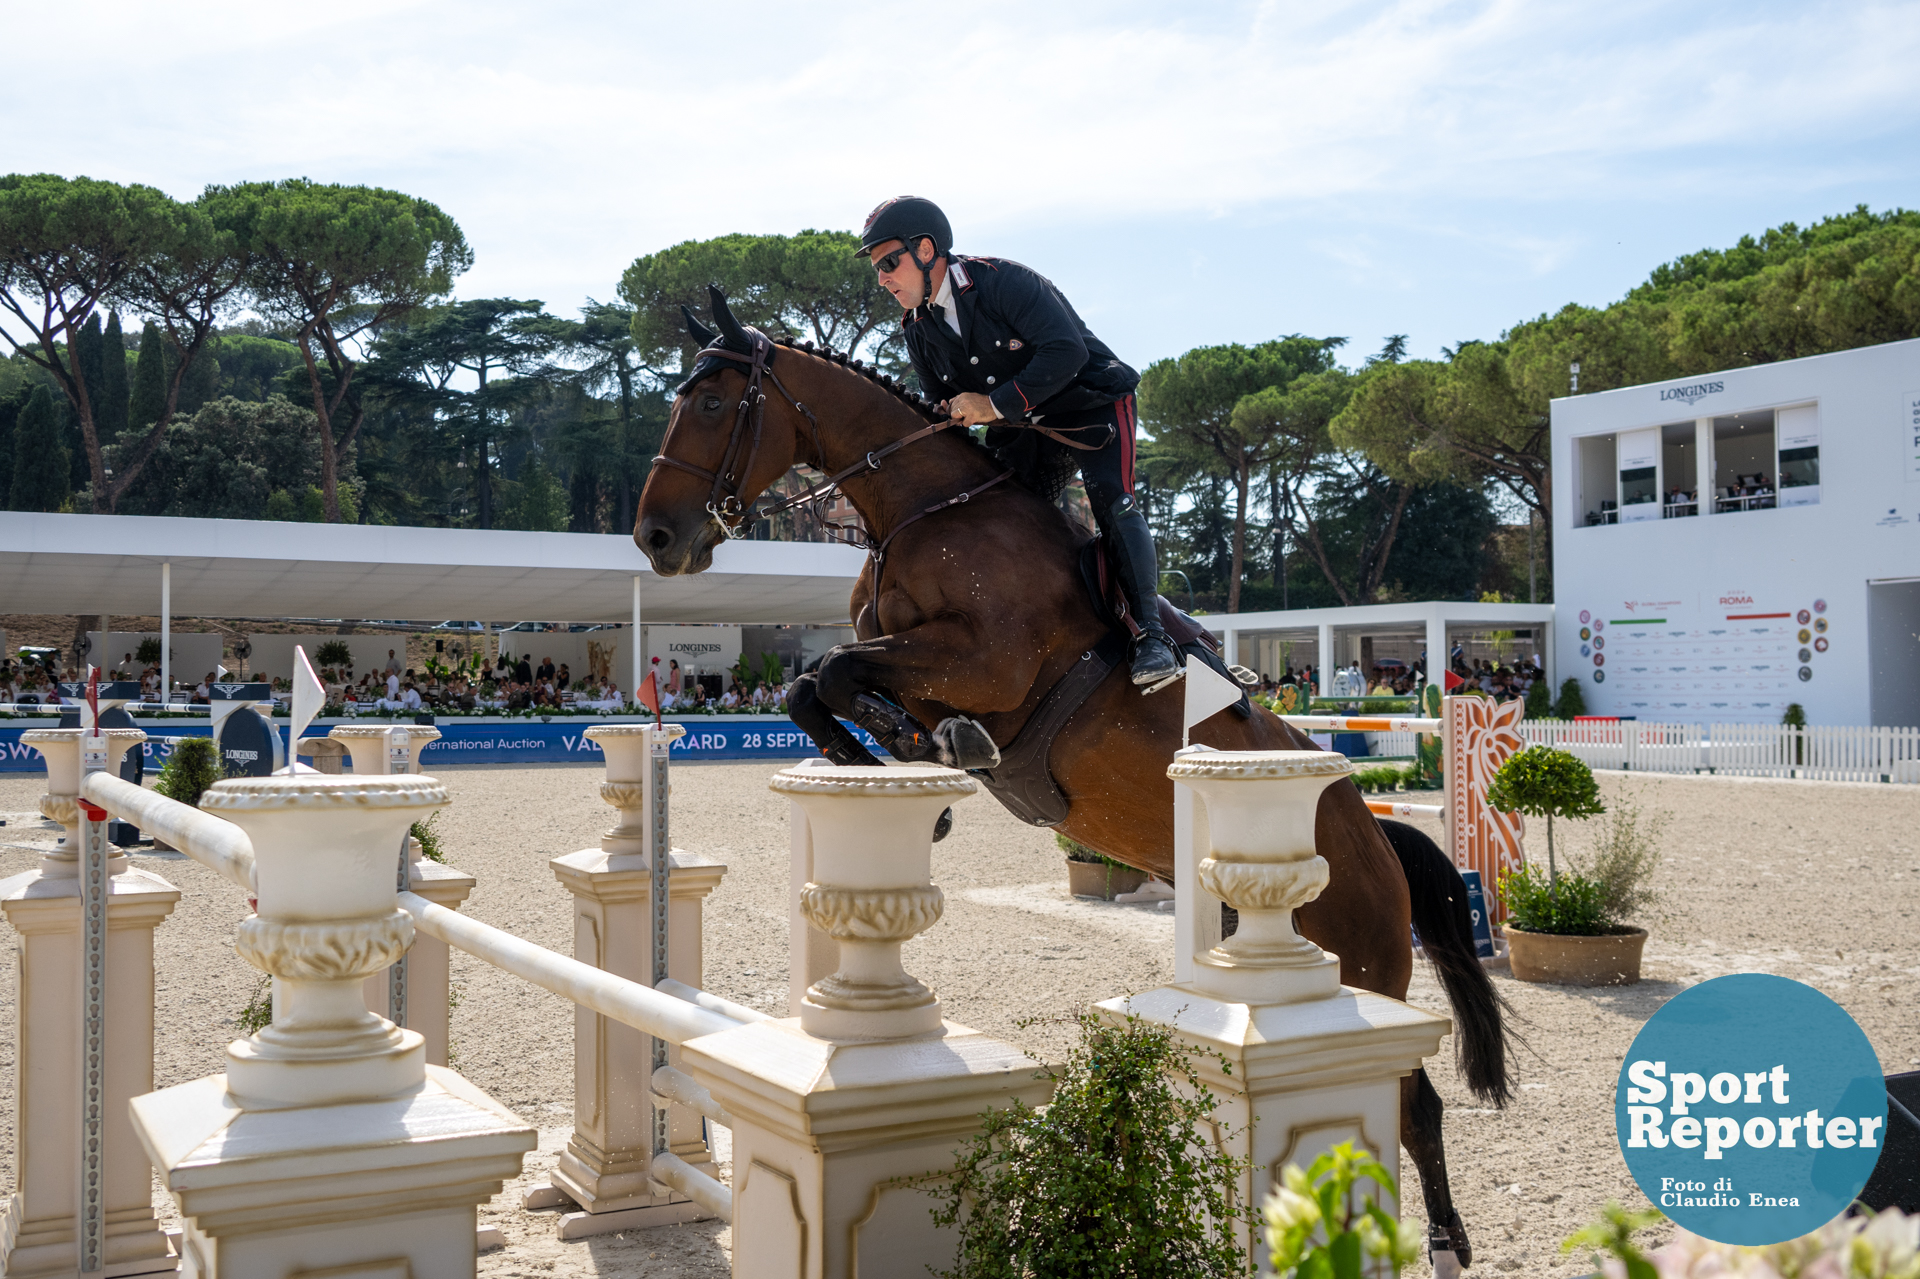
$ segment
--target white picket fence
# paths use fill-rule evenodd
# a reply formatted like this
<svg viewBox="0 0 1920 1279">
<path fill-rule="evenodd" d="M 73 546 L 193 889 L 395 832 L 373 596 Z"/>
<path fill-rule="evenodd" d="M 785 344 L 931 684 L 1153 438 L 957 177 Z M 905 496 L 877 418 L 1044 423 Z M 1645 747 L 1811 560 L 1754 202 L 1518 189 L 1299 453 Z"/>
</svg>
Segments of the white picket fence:
<svg viewBox="0 0 1920 1279">
<path fill-rule="evenodd" d="M 1595 768 L 1682 774 L 1706 773 L 1748 776 L 1893 783 L 1920 783 L 1920 728 L 1841 726 L 1792 727 L 1774 724 L 1674 724 L 1633 721 L 1545 721 L 1522 721 L 1518 730 L 1529 745 L 1546 745 L 1566 750 Z"/>
</svg>

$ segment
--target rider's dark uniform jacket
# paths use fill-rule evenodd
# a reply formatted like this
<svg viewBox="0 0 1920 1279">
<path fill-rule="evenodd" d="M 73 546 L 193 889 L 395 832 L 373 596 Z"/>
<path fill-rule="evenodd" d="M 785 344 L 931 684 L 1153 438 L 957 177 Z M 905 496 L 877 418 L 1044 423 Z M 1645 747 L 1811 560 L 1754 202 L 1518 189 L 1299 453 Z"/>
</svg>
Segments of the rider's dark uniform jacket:
<svg viewBox="0 0 1920 1279">
<path fill-rule="evenodd" d="M 926 395 L 938 402 L 965 391 L 987 394 L 1003 419 L 1032 422 L 1046 415 L 1102 406 L 1134 392 L 1140 376 L 1089 330 L 1062 294 L 1047 279 L 1023 265 L 1000 258 L 949 256 L 949 279 L 962 333 L 956 335 L 945 319 L 924 306 L 909 313 L 903 324 L 908 352 Z"/>
</svg>

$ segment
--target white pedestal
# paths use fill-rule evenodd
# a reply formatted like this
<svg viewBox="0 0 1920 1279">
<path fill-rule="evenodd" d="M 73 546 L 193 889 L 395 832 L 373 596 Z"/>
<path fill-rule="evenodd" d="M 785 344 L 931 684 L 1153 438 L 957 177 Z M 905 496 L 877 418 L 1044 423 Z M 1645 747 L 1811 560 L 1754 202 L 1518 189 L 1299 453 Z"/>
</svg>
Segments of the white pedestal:
<svg viewBox="0 0 1920 1279">
<path fill-rule="evenodd" d="M 537 1144 L 537 1132 L 452 1071 L 428 1066 L 424 1085 L 398 1096 L 329 1106 L 242 1110 L 217 1075 L 134 1099 L 133 1120 L 161 1177 L 185 1216 L 181 1272 L 185 1279 L 239 1279 L 320 1273 L 371 1279 L 471 1279 L 476 1269 L 476 1208 L 520 1171 L 521 1159 Z"/>
<path fill-rule="evenodd" d="M 423 1036 L 426 1063 L 446 1067 L 450 1043 L 450 949 L 446 943 L 417 930 L 407 954 L 407 1027 Z M 478 884 L 474 876 L 455 868 L 421 858 L 409 864 L 410 891 L 446 909 L 457 910 Z M 391 965 L 365 978 L 362 991 L 367 1009 L 384 1018 L 389 1008 Z"/>
<path fill-rule="evenodd" d="M 652 1142 L 651 1039 L 639 1031 L 579 1007 L 575 1031 L 575 1130 L 546 1187 L 527 1192 L 529 1208 L 562 1206 L 560 1195 L 583 1210 L 564 1213 L 556 1227 L 563 1238 L 580 1238 L 615 1231 L 696 1220 L 712 1215 L 682 1195 L 663 1191 L 650 1177 Z M 588 849 L 551 860 L 552 871 L 574 896 L 575 958 L 618 976 L 651 985 L 648 918 L 651 908 L 651 872 L 644 854 Z M 668 977 L 699 989 L 703 982 L 703 903 L 726 872 L 723 862 L 677 849 L 669 861 Z M 669 1107 L 669 1149 L 688 1164 L 703 1167 L 712 1161 L 701 1115 L 688 1106 Z M 679 1048 L 669 1050 L 669 1064 L 678 1067 Z"/>
<path fill-rule="evenodd" d="M 17 932 L 16 1150 L 15 1191 L 0 1214 L 0 1275 L 74 1274 L 79 1263 L 77 1232 L 80 1141 L 81 1037 L 80 880 L 69 870 L 60 875 L 34 870 L 0 882 L 0 908 Z M 108 918 L 105 1024 L 106 1102 L 102 1133 L 107 1275 L 120 1276 L 172 1270 L 176 1263 L 152 1209 L 151 1171 L 129 1118 L 127 1101 L 153 1087 L 154 993 L 153 932 L 179 901 L 180 892 L 157 875 L 135 868 L 112 876 Z"/>
<path fill-rule="evenodd" d="M 1306 1168 L 1316 1156 L 1345 1140 L 1367 1149 L 1398 1178 L 1400 1081 L 1436 1052 L 1451 1021 L 1386 997 L 1350 988 L 1321 1000 L 1258 1006 L 1219 1000 L 1189 987 L 1174 985 L 1096 1005 L 1105 1019 L 1118 1024 L 1128 1014 L 1173 1030 L 1180 1041 L 1200 1047 L 1199 1073 L 1218 1101 L 1214 1137 L 1229 1154 L 1253 1161 L 1239 1186 L 1242 1201 L 1258 1207 L 1279 1181 L 1279 1171 L 1291 1162 Z M 1384 1209 L 1397 1213 L 1397 1205 L 1381 1189 L 1368 1188 Z M 1223 1056 L 1233 1069 L 1226 1075 L 1213 1054 Z"/>
<path fill-rule="evenodd" d="M 1051 1084 L 1018 1048 L 949 1022 L 933 1034 L 905 1039 L 836 1042 L 809 1036 L 796 1018 L 758 1023 L 691 1041 L 682 1048 L 683 1067 L 733 1116 L 733 1275 L 755 1279 L 849 1279 L 853 1276 L 909 1276 L 952 1265 L 957 1241 L 953 1233 L 932 1228 L 930 1195 L 890 1181 L 952 1169 L 955 1153 L 978 1129 L 980 1112 L 1020 1099 L 1037 1106 L 1050 1099 Z"/>
</svg>

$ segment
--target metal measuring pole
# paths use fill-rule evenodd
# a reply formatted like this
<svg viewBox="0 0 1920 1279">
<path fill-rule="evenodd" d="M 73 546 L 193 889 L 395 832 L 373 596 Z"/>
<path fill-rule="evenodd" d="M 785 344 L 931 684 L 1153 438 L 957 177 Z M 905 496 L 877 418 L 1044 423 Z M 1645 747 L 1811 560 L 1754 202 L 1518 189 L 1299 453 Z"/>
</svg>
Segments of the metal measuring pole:
<svg viewBox="0 0 1920 1279">
<path fill-rule="evenodd" d="M 388 1018 L 396 1027 L 407 1028 L 407 994 L 408 953 L 403 953 L 389 968 Z M 386 770 L 389 774 L 413 772 L 410 735 L 407 729 L 396 726 L 387 730 Z M 397 892 L 410 892 L 410 860 L 408 855 L 411 835 L 403 832 L 400 842 L 396 883 Z"/>
<path fill-rule="evenodd" d="M 649 836 L 650 892 L 649 937 L 651 961 L 651 985 L 657 987 L 668 978 L 670 843 L 668 811 L 668 781 L 670 741 L 657 731 L 649 736 L 649 806 L 651 817 Z M 664 1153 L 669 1148 L 669 1110 L 657 1103 L 653 1112 L 653 1153 Z M 651 1071 L 656 1073 L 668 1064 L 668 1040 L 656 1037 L 652 1039 Z"/>
<path fill-rule="evenodd" d="M 83 1275 L 104 1272 L 105 1216 L 103 1191 L 104 1059 L 104 1017 L 107 910 L 109 896 L 107 812 L 81 797 L 78 802 L 80 812 L 81 964 L 81 1061 L 79 1203 L 79 1270 Z M 97 672 L 89 687 L 90 720 L 81 744 L 81 777 L 107 770 L 107 740 L 97 727 Z"/>
</svg>

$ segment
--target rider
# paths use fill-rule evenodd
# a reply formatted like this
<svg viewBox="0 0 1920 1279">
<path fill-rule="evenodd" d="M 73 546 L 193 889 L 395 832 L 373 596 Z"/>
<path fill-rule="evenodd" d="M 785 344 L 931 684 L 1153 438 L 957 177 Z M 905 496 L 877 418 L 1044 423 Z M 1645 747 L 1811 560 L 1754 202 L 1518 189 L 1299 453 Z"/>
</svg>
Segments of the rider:
<svg viewBox="0 0 1920 1279">
<path fill-rule="evenodd" d="M 1092 333 L 1053 284 L 1029 268 L 1005 259 L 952 255 L 950 222 L 932 201 L 905 195 L 881 203 L 865 220 L 859 252 L 874 264 L 881 283 L 907 312 L 903 325 L 909 356 L 923 388 L 952 418 L 968 426 L 987 425 L 986 444 L 1031 487 L 1046 488 L 1038 434 L 1018 428 L 1037 425 L 1097 448 L 1068 455 L 1077 461 L 1096 520 L 1114 554 L 1129 610 L 1141 632 L 1133 644 L 1132 682 L 1150 686 L 1179 673 L 1180 665 L 1158 615 L 1158 574 L 1152 534 L 1132 495 L 1137 374 Z"/>
</svg>

